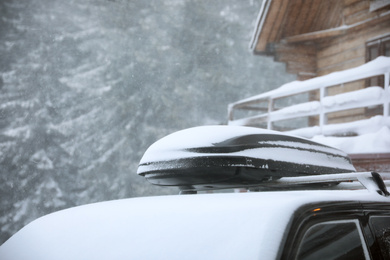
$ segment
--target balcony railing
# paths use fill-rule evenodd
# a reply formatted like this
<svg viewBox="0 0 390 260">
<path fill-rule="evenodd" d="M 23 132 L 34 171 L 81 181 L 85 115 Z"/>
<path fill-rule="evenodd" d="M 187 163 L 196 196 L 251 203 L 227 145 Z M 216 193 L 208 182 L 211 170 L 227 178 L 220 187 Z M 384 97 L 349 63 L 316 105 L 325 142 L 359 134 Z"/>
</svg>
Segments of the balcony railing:
<svg viewBox="0 0 390 260">
<path fill-rule="evenodd" d="M 380 57 L 358 67 L 303 81 L 295 81 L 284 85 L 274 90 L 233 103 L 228 106 L 229 125 L 245 125 L 284 131 L 310 138 L 315 135 L 357 135 L 376 130 L 383 126 L 390 126 L 389 108 L 390 96 L 389 80 L 390 76 L 390 57 Z"/>
</svg>

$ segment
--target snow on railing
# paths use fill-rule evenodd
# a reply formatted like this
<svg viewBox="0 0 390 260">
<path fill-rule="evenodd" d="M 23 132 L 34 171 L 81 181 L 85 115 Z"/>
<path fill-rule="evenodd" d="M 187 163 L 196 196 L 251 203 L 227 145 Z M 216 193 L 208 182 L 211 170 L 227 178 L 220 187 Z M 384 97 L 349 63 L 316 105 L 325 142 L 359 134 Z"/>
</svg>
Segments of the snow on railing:
<svg viewBox="0 0 390 260">
<path fill-rule="evenodd" d="M 230 104 L 228 108 L 229 125 L 240 125 L 253 126 L 284 131 L 310 138 L 316 135 L 337 135 L 360 134 L 375 131 L 383 126 L 390 126 L 389 108 L 390 96 L 389 80 L 390 76 L 390 57 L 379 57 L 378 58 L 358 67 L 318 77 L 304 81 L 296 81 L 288 83 L 274 90 Z M 235 115 L 243 110 L 247 114 L 243 116 Z M 285 104 L 298 99 L 298 104 Z"/>
</svg>

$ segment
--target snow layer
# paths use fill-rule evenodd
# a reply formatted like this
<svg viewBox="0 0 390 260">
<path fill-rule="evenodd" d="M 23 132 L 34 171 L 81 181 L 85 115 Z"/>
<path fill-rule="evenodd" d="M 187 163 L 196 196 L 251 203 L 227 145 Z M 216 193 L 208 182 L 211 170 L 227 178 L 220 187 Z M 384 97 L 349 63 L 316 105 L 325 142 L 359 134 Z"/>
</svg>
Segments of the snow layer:
<svg viewBox="0 0 390 260">
<path fill-rule="evenodd" d="M 322 102 L 323 103 L 325 107 L 331 107 L 348 103 L 362 102 L 368 100 L 378 100 L 381 98 L 385 91 L 383 88 L 379 87 L 370 87 L 363 89 L 359 90 L 345 93 L 332 96 L 325 97 Z"/>
<path fill-rule="evenodd" d="M 308 138 L 312 138 L 317 135 L 321 135 L 321 132 L 323 136 L 337 135 L 339 136 L 343 134 L 350 133 L 354 133 L 359 135 L 363 135 L 371 133 L 375 133 L 384 127 L 390 127 L 390 118 L 382 116 L 375 116 L 369 119 L 350 122 L 329 125 L 325 125 L 321 131 L 320 126 L 316 126 L 298 129 L 285 132 L 286 133 L 303 137 Z"/>
<path fill-rule="evenodd" d="M 105 202 L 69 209 L 45 216 L 29 224 L 0 247 L 0 260 L 47 259 L 67 260 L 88 259 L 196 259 L 277 259 L 279 250 L 291 217 L 298 207 L 315 202 L 328 201 L 349 201 L 353 198 L 362 201 L 389 201 L 389 199 L 363 189 L 362 191 L 313 191 L 283 192 L 212 194 L 142 198 Z"/>
<path fill-rule="evenodd" d="M 349 154 L 370 153 L 390 153 L 390 129 L 387 127 L 383 127 L 375 132 L 363 134 L 358 136 L 352 137 L 334 137 L 319 135 L 314 136 L 312 139 L 314 141 L 337 148 Z"/>
<path fill-rule="evenodd" d="M 369 119 L 340 124 L 328 125 L 324 126 L 323 134 L 318 126 L 294 130 L 287 133 L 292 134 L 305 137 L 322 144 L 337 148 L 349 154 L 372 153 L 390 153 L 390 119 L 382 116 L 376 116 Z M 343 137 L 337 136 L 330 136 L 341 133 L 355 133 L 359 135 L 355 136 L 347 136 Z"/>
<path fill-rule="evenodd" d="M 293 94 L 305 92 L 317 89 L 321 87 L 331 86 L 343 83 L 347 79 L 351 80 L 351 81 L 368 77 L 375 75 L 379 73 L 386 73 L 390 65 L 390 57 L 380 56 L 374 60 L 360 66 L 350 69 L 342 71 L 336 72 L 331 73 L 327 75 L 318 77 L 303 81 L 295 81 L 285 84 L 278 88 L 271 91 L 267 92 L 245 99 L 239 101 L 231 104 L 231 106 L 237 104 L 256 100 L 260 99 L 275 98 L 284 96 L 288 96 Z"/>
<path fill-rule="evenodd" d="M 208 126 L 206 127 L 196 127 L 179 131 L 169 135 L 159 140 L 150 146 L 142 159 L 140 163 L 145 163 L 151 161 L 166 160 L 170 160 L 179 158 L 183 158 L 183 151 L 189 148 L 200 147 L 211 147 L 215 143 L 219 143 L 238 136 L 254 134 L 267 134 L 272 133 L 281 135 L 281 133 L 264 129 L 238 126 L 216 126 Z M 188 152 L 188 155 L 184 157 L 196 156 L 196 153 L 192 153 Z"/>
<path fill-rule="evenodd" d="M 308 102 L 290 106 L 273 112 L 273 114 L 282 115 L 288 115 L 300 113 L 319 111 L 321 105 L 319 101 L 310 101 L 312 102 Z"/>
</svg>

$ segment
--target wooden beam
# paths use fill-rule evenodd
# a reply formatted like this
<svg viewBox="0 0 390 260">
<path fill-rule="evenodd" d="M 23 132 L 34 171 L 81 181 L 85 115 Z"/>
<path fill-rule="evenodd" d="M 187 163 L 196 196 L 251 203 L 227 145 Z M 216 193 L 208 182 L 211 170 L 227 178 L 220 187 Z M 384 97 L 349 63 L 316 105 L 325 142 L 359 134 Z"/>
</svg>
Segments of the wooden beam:
<svg viewBox="0 0 390 260">
<path fill-rule="evenodd" d="M 276 39 L 276 34 L 280 29 L 282 20 L 278 18 L 284 17 L 289 0 L 264 0 L 262 8 L 259 14 L 257 23 L 251 44 L 251 48 L 256 53 L 264 53 L 268 42 L 272 42 L 279 41 L 279 39 Z"/>
<path fill-rule="evenodd" d="M 390 19 L 390 11 L 388 11 L 378 15 L 377 13 L 374 17 L 369 17 L 368 19 L 358 22 L 354 24 L 342 26 L 330 29 L 324 30 L 308 33 L 288 37 L 282 40 L 283 42 L 290 43 L 295 43 L 307 41 L 313 41 L 321 39 L 339 36 L 354 31 L 380 23 Z"/>
<path fill-rule="evenodd" d="M 279 53 L 275 53 L 274 60 L 280 62 L 285 62 L 292 61 L 304 63 L 312 63 L 315 67 L 315 56 L 313 55 L 307 54 L 303 52 L 299 53 L 300 52 L 289 52 L 291 53 L 283 52 L 277 52 Z"/>
<path fill-rule="evenodd" d="M 316 55 L 317 53 L 317 46 L 313 44 L 287 44 L 279 43 L 277 44 L 273 44 L 273 49 L 275 53 L 296 53 L 308 55 Z"/>
<path fill-rule="evenodd" d="M 316 67 L 309 63 L 304 63 L 293 61 L 289 61 L 285 63 L 287 64 L 286 68 L 287 72 L 293 74 L 304 74 L 311 75 L 315 76 L 317 71 L 316 72 Z"/>
<path fill-rule="evenodd" d="M 319 31 L 308 33 L 292 36 L 282 40 L 288 43 L 295 43 L 307 41 L 311 41 L 326 38 L 338 36 L 345 34 L 348 29 L 348 27 L 338 27 L 336 28 Z"/>
</svg>

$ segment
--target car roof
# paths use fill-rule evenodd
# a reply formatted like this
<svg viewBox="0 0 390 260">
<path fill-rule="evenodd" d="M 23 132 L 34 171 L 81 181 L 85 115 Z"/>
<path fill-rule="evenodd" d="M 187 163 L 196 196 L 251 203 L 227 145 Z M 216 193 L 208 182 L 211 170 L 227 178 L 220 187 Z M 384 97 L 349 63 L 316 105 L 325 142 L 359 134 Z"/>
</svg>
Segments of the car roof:
<svg viewBox="0 0 390 260">
<path fill-rule="evenodd" d="M 0 258 L 5 260 L 10 259 L 123 259 L 154 259 L 163 257 L 169 259 L 275 259 L 286 228 L 294 212 L 301 206 L 314 203 L 341 201 L 377 201 L 389 202 L 388 198 L 367 190 L 349 191 L 324 191 L 297 191 L 206 194 L 137 198 L 112 201 L 81 206 L 47 215 L 29 224 L 0 247 Z"/>
</svg>

